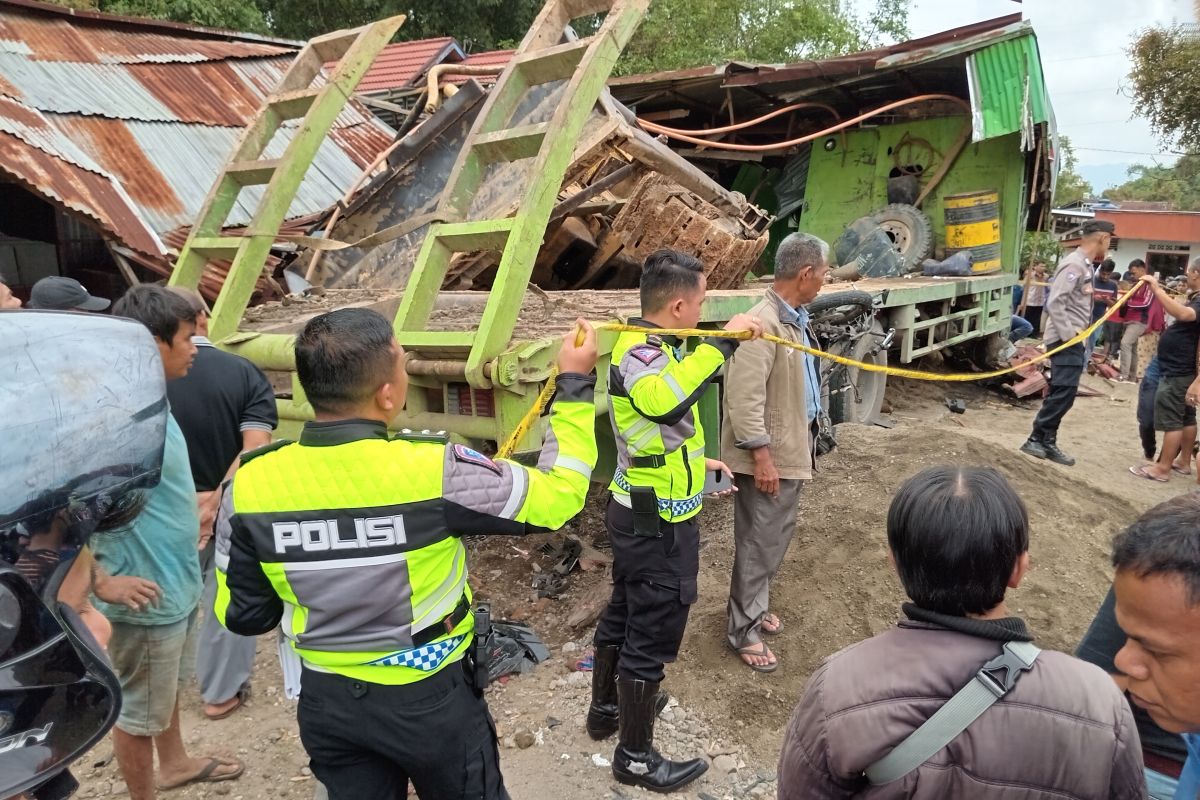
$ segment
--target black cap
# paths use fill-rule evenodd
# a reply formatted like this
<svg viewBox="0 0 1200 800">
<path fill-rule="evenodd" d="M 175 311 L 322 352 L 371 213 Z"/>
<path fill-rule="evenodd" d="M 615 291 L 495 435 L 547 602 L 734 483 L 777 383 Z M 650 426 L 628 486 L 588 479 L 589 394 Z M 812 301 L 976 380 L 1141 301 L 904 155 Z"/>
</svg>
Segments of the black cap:
<svg viewBox="0 0 1200 800">
<path fill-rule="evenodd" d="M 1090 220 L 1083 225 L 1082 230 L 1083 235 L 1087 235 L 1095 233 L 1102 233 L 1115 234 L 1115 226 L 1112 222 L 1103 220 Z"/>
<path fill-rule="evenodd" d="M 51 276 L 40 280 L 32 287 L 29 309 L 101 311 L 108 308 L 112 301 L 92 296 L 77 280 L 59 276 Z"/>
</svg>

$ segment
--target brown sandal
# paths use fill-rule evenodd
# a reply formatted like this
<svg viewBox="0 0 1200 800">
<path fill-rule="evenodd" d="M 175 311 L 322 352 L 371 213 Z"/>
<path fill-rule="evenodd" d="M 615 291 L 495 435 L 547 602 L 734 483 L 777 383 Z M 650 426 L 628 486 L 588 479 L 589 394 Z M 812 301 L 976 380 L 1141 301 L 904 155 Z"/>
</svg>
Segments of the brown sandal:
<svg viewBox="0 0 1200 800">
<path fill-rule="evenodd" d="M 233 698 L 236 702 L 231 706 L 223 711 L 216 714 L 210 714 L 207 712 L 203 712 L 206 719 L 213 721 L 223 720 L 244 707 L 251 694 L 251 686 L 248 682 L 240 688 Z"/>
<path fill-rule="evenodd" d="M 774 659 L 774 655 L 764 641 L 759 643 L 737 648 L 730 645 L 730 649 L 737 654 L 744 665 L 757 672 L 764 673 L 770 673 L 775 671 L 779 665 L 777 659 L 767 664 L 753 664 L 746 660 L 744 656 L 770 657 Z"/>
<path fill-rule="evenodd" d="M 160 791 L 166 791 L 183 787 L 194 783 L 217 782 L 232 780 L 239 778 L 244 772 L 245 766 L 239 759 L 228 759 L 217 757 L 210 757 L 203 768 L 197 774 L 176 783 L 155 786 Z M 235 767 L 234 771 L 225 773 L 215 774 L 219 767 Z"/>
</svg>

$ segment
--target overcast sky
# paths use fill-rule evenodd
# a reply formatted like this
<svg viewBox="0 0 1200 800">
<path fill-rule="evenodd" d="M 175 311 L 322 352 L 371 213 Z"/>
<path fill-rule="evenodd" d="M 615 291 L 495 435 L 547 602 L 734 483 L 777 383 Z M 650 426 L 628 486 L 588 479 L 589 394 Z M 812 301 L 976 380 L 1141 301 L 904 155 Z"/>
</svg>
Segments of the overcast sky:
<svg viewBox="0 0 1200 800">
<path fill-rule="evenodd" d="M 1120 88 L 1127 83 L 1128 58 L 1125 52 L 1135 31 L 1150 25 L 1195 21 L 1193 0 L 1024 0 L 912 0 L 909 21 L 913 38 L 1020 11 L 1033 23 L 1037 35 L 1048 87 L 1061 133 L 1068 135 L 1076 151 L 1084 175 L 1098 191 L 1122 181 L 1126 167 L 1133 163 L 1170 163 L 1174 160 L 1150 132 L 1144 120 L 1133 116 L 1131 104 Z M 873 7 L 875 0 L 850 0 L 860 10 Z"/>
</svg>

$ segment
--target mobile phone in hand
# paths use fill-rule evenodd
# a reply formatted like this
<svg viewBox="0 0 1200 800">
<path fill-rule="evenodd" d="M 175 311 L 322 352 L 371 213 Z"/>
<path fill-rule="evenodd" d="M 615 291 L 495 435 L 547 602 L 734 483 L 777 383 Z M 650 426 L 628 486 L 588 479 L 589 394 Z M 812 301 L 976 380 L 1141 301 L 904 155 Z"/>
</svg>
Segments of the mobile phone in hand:
<svg viewBox="0 0 1200 800">
<path fill-rule="evenodd" d="M 732 488 L 732 482 L 725 472 L 721 470 L 711 470 L 706 472 L 706 477 L 704 490 L 704 494 L 711 495 L 730 491 Z"/>
</svg>

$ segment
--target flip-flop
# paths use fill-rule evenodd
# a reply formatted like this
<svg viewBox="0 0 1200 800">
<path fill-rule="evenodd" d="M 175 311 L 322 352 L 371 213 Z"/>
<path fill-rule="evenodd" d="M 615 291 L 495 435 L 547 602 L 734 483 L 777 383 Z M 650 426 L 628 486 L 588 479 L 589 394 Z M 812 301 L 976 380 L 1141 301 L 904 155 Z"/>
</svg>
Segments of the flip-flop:
<svg viewBox="0 0 1200 800">
<path fill-rule="evenodd" d="M 765 657 L 771 652 L 765 642 L 760 642 L 756 645 L 749 645 L 741 648 L 737 648 L 730 644 L 729 647 L 739 658 L 744 665 L 757 672 L 764 673 L 770 673 L 775 671 L 779 665 L 779 661 L 764 665 L 752 664 L 746 661 L 742 656 L 747 655 Z"/>
<path fill-rule="evenodd" d="M 774 636 L 783 632 L 784 628 L 783 624 L 779 617 L 772 613 L 768 612 L 761 618 L 760 629 L 765 635 Z M 767 625 L 769 620 L 773 627 L 768 629 Z"/>
<path fill-rule="evenodd" d="M 1173 464 L 1171 468 L 1174 473 L 1184 476 L 1191 476 L 1191 471 L 1189 470 L 1182 469 Z"/>
<path fill-rule="evenodd" d="M 1148 473 L 1145 466 L 1138 466 L 1136 467 L 1130 467 L 1129 472 L 1134 476 L 1157 482 L 1169 482 L 1169 478 L 1164 477 L 1160 478 Z"/>
<path fill-rule="evenodd" d="M 213 782 L 219 782 L 233 780 L 241 776 L 245 768 L 243 763 L 237 759 L 225 759 L 217 757 L 211 757 L 203 769 L 195 775 L 177 783 L 166 785 L 157 785 L 158 791 L 167 791 L 183 787 L 194 783 Z M 218 768 L 224 766 L 236 766 L 237 768 L 234 772 L 219 774 L 214 774 Z"/>
<path fill-rule="evenodd" d="M 205 718 L 211 721 L 216 721 L 224 719 L 244 707 L 251 694 L 251 686 L 248 682 L 239 689 L 234 698 L 237 702 L 225 710 L 217 714 L 210 714 L 204 712 Z"/>
</svg>

